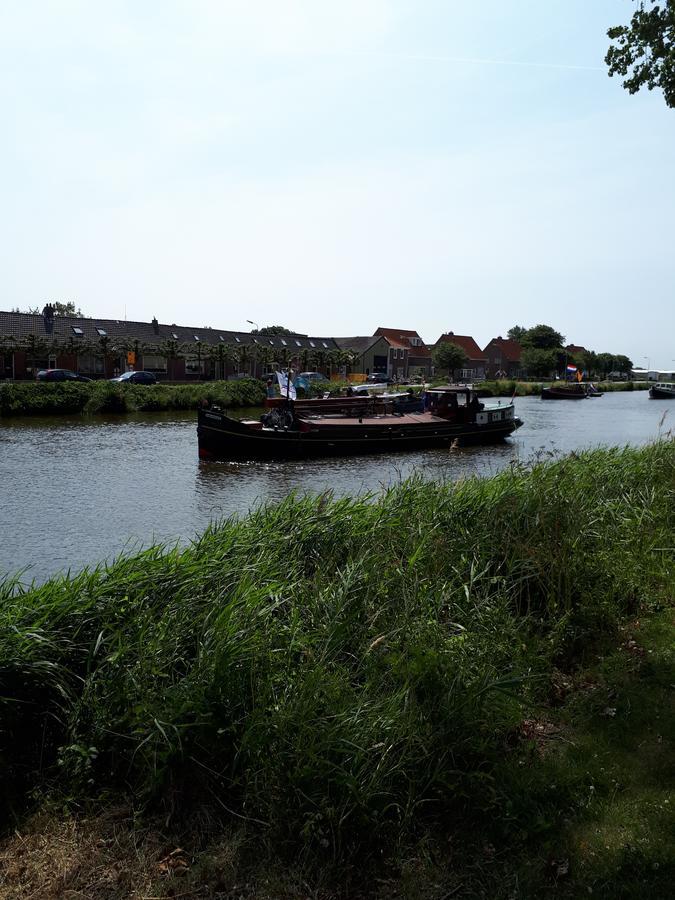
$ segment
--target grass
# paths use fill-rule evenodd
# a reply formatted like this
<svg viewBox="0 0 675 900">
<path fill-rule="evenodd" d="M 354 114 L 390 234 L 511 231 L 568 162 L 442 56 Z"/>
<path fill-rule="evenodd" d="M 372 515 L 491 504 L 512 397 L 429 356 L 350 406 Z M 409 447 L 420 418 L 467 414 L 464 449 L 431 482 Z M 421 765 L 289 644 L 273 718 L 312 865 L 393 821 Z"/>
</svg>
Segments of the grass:
<svg viewBox="0 0 675 900">
<path fill-rule="evenodd" d="M 194 409 L 204 402 L 217 402 L 225 406 L 242 407 L 262 405 L 266 387 L 257 379 L 242 379 L 236 381 L 170 385 L 159 384 L 154 386 L 117 384 L 103 381 L 87 383 L 13 383 L 0 385 L 0 417 L 28 415 L 118 413 Z"/>
<path fill-rule="evenodd" d="M 504 896 L 514 878 L 528 889 L 568 877 L 562 873 L 570 859 L 598 883 L 610 880 L 634 840 L 644 878 L 656 880 L 654 861 L 667 871 L 665 838 L 658 844 L 660 811 L 650 806 L 643 828 L 625 839 L 620 829 L 632 818 L 630 801 L 620 815 L 613 765 L 640 801 L 665 805 L 648 772 L 668 768 L 654 731 L 642 768 L 626 779 L 657 712 L 644 695 L 644 677 L 657 693 L 672 683 L 658 654 L 628 653 L 624 622 L 652 611 L 650 641 L 666 640 L 666 623 L 653 612 L 670 606 L 673 594 L 672 539 L 675 528 L 675 443 L 666 440 L 642 449 L 597 450 L 454 485 L 404 482 L 379 499 L 292 498 L 242 519 L 216 524 L 187 550 L 154 548 L 104 567 L 30 588 L 8 581 L 0 589 L 0 795 L 7 824 L 20 822 L 36 789 L 80 810 L 120 793 L 175 827 L 198 813 L 245 832 L 247 842 L 280 860 L 292 855 L 296 872 L 329 873 L 347 883 L 352 873 L 392 867 L 398 891 L 469 878 L 485 896 Z M 210 831 L 195 858 L 215 839 Z"/>
</svg>

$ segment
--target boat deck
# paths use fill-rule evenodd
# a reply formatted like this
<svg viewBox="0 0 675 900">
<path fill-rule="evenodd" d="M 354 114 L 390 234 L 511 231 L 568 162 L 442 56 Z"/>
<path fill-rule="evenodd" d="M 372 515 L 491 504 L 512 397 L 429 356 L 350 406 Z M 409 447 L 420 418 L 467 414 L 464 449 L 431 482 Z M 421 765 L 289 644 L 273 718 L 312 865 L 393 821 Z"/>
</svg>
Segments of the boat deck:
<svg viewBox="0 0 675 900">
<path fill-rule="evenodd" d="M 449 421 L 426 412 L 419 413 L 405 413 L 398 415 L 367 415 L 351 417 L 323 415 L 316 418 L 306 415 L 301 416 L 302 420 L 315 426 L 341 426 L 394 424 L 399 425 L 426 423 L 446 423 Z"/>
</svg>

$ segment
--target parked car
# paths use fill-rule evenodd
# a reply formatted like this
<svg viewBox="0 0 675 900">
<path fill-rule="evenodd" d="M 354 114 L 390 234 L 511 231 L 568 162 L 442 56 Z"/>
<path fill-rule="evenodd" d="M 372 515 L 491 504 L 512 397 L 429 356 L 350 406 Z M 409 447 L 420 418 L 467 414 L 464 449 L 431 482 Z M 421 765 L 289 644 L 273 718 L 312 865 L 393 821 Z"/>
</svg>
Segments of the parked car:
<svg viewBox="0 0 675 900">
<path fill-rule="evenodd" d="M 153 373 L 142 371 L 128 371 L 117 377 L 110 379 L 110 381 L 120 383 L 129 383 L 136 384 L 153 385 L 157 383 L 157 378 Z"/>
<path fill-rule="evenodd" d="M 366 379 L 366 383 L 373 384 L 391 384 L 395 383 L 393 379 L 389 377 L 385 374 L 375 373 L 370 373 Z"/>
<path fill-rule="evenodd" d="M 308 381 L 327 381 L 329 380 L 326 376 L 321 373 L 317 372 L 299 372 L 299 377 L 303 378 Z"/>
<path fill-rule="evenodd" d="M 82 382 L 89 382 L 93 379 L 67 369 L 56 369 L 41 370 L 37 372 L 36 378 L 38 381 L 55 382 L 73 381 Z"/>
</svg>

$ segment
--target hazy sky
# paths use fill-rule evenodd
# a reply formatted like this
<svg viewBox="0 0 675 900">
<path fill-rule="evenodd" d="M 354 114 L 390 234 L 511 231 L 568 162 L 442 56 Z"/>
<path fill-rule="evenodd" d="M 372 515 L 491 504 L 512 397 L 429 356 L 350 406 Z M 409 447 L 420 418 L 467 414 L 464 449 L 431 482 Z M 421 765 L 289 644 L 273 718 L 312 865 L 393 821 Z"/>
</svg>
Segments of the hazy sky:
<svg viewBox="0 0 675 900">
<path fill-rule="evenodd" d="M 473 334 L 481 345 L 515 324 L 551 323 L 572 341 L 597 350 L 627 353 L 637 363 L 670 366 L 675 354 L 675 227 L 675 116 L 657 92 L 629 96 L 603 69 L 607 27 L 628 20 L 635 5 L 627 0 L 296 0 L 167 0 L 161 3 L 82 0 L 0 0 L 0 84 L 1 122 L 0 309 L 73 299 L 90 315 L 247 329 L 246 319 L 324 335 L 370 334 L 378 325 L 416 329 L 430 342 L 445 330 Z"/>
</svg>

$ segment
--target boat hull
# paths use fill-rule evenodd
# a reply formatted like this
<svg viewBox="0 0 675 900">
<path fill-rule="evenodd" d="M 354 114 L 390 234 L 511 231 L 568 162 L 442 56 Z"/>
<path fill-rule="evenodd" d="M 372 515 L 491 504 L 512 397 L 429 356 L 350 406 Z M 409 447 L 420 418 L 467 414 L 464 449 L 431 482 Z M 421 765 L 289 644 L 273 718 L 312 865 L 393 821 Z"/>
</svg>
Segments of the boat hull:
<svg viewBox="0 0 675 900">
<path fill-rule="evenodd" d="M 502 441 L 515 431 L 522 423 L 517 417 L 505 418 L 482 425 L 471 423 L 451 423 L 436 419 L 420 423 L 404 421 L 398 422 L 395 417 L 365 426 L 357 420 L 352 423 L 331 425 L 327 424 L 313 426 L 312 420 L 302 423 L 303 431 L 296 428 L 262 428 L 256 423 L 239 422 L 221 412 L 213 410 L 200 410 L 198 421 L 199 456 L 203 459 L 274 459 L 353 455 L 448 447 L 452 445 L 488 444 Z"/>
<path fill-rule="evenodd" d="M 649 395 L 651 399 L 675 399 L 675 384 L 672 389 L 666 389 L 656 386 L 652 386 L 649 390 Z"/>
<path fill-rule="evenodd" d="M 558 400 L 578 400 L 585 399 L 589 396 L 585 391 L 577 390 L 567 390 L 563 388 L 559 389 L 555 388 L 542 388 L 541 393 L 541 399 Z"/>
</svg>

